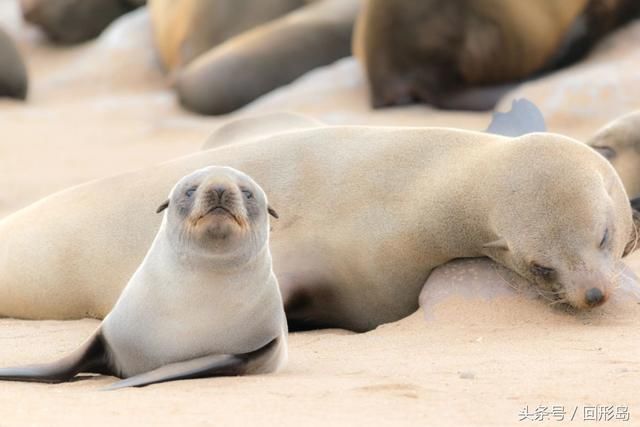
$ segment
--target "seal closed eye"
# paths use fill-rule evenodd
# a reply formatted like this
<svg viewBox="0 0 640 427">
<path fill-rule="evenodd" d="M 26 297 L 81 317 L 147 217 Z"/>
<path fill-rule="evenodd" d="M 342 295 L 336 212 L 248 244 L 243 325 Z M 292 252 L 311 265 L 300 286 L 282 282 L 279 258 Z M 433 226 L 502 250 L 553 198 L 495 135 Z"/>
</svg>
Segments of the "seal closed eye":
<svg viewBox="0 0 640 427">
<path fill-rule="evenodd" d="M 272 372 L 282 366 L 287 356 L 286 341 L 287 327 L 280 291 L 273 271 L 269 246 L 269 207 L 263 190 L 248 176 L 234 169 L 225 167 L 207 167 L 182 178 L 171 191 L 168 200 L 161 204 L 156 212 L 164 212 L 163 220 L 155 239 L 144 260 L 128 283 L 115 306 L 92 336 L 73 353 L 53 363 L 13 368 L 0 369 L 0 380 L 55 382 L 66 381 L 82 372 L 114 375 L 124 379 L 108 387 L 112 389 L 183 379 Z M 181 208 L 185 197 L 190 199 L 190 209 L 185 211 Z M 251 201 L 247 202 L 242 190 L 251 192 Z M 217 214 L 218 208 L 229 214 Z"/>
</svg>

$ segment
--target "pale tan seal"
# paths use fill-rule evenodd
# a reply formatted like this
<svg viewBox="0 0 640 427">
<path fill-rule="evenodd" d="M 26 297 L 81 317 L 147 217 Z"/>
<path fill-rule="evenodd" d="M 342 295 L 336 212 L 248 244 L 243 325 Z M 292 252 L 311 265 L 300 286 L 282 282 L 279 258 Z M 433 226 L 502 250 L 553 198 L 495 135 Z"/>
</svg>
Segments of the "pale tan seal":
<svg viewBox="0 0 640 427">
<path fill-rule="evenodd" d="M 629 195 L 633 197 L 640 196 L 640 111 L 636 111 L 625 115 L 611 122 L 598 131 L 587 143 L 607 158 L 612 164 L 620 176 L 623 183 Z"/>
<path fill-rule="evenodd" d="M 287 355 L 286 339 L 287 326 L 278 284 L 273 272 L 269 243 L 269 214 L 276 215 L 268 205 L 265 193 L 250 177 L 234 169 L 222 167 L 208 167 L 192 173 L 180 180 L 170 192 L 169 199 L 158 208 L 158 213 L 166 210 L 159 230 L 145 258 L 128 283 L 113 309 L 106 317 L 96 332 L 74 353 L 54 363 L 16 368 L 0 369 L 0 380 L 57 382 L 67 380 L 82 371 L 113 375 L 126 379 L 109 387 L 110 389 L 144 385 L 178 379 L 273 372 L 285 363 Z"/>
<path fill-rule="evenodd" d="M 300 114 L 288 112 L 276 112 L 257 115 L 252 115 L 248 117 L 236 119 L 225 123 L 215 130 L 206 141 L 202 148 L 204 150 L 226 145 L 257 140 L 264 139 L 268 136 L 291 131 L 295 131 L 306 129 L 316 128 L 325 126 L 322 122 Z"/>
<path fill-rule="evenodd" d="M 373 107 L 381 107 L 416 102 L 425 102 L 442 108 L 491 109 L 510 86 L 533 75 L 577 60 L 603 35 L 640 13 L 640 4 L 634 0 L 575 0 L 567 1 L 545 0 L 530 1 L 510 0 L 467 0 L 459 1 L 437 0 L 368 0 L 356 26 L 354 48 L 366 71 Z"/>
<path fill-rule="evenodd" d="M 156 48 L 163 65 L 167 70 L 173 70 L 185 66 L 198 56 L 215 46 L 236 35 L 279 17 L 305 4 L 306 0 L 149 0 L 149 6 Z"/>
<path fill-rule="evenodd" d="M 323 0 L 311 4 L 226 41 L 199 57 L 177 74 L 175 88 L 181 103 L 184 107 L 197 113 L 216 115 L 229 113 L 249 103 L 262 95 L 291 82 L 308 71 L 350 55 L 352 27 L 359 9 L 360 0 Z"/>
<path fill-rule="evenodd" d="M 71 44 L 83 42 L 96 37 L 113 21 L 120 16 L 138 7 L 145 2 L 137 0 L 20 0 L 23 15 L 25 20 L 40 27 L 52 41 L 65 44 Z"/>
<path fill-rule="evenodd" d="M 487 256 L 575 307 L 584 308 L 602 304 L 617 285 L 621 256 L 635 247 L 636 235 L 629 201 L 617 174 L 607 160 L 584 144 L 556 134 L 531 134 L 517 138 L 440 128 L 324 127 L 272 135 L 263 139 L 204 151 L 144 170 L 83 185 L 52 196 L 5 219 L 0 225 L 0 315 L 32 318 L 71 318 L 106 315 L 116 301 L 125 280 L 136 269 L 153 237 L 158 221 L 149 212 L 168 186 L 189 171 L 207 165 L 227 165 L 243 170 L 260 182 L 282 217 L 273 227 L 271 250 L 290 326 L 297 329 L 332 325 L 361 332 L 408 315 L 417 309 L 419 292 L 433 268 L 456 258 Z"/>
<path fill-rule="evenodd" d="M 0 27 L 0 97 L 8 97 L 20 99 L 26 99 L 28 88 L 28 76 L 26 67 L 21 55 L 11 37 L 4 31 Z"/>
</svg>

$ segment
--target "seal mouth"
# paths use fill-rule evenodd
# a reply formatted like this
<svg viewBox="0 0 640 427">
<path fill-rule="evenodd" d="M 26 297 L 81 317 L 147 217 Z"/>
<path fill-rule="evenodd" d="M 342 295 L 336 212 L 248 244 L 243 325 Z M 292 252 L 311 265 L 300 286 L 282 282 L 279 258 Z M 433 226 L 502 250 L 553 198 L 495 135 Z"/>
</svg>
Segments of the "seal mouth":
<svg viewBox="0 0 640 427">
<path fill-rule="evenodd" d="M 244 227 L 244 221 L 241 220 L 237 215 L 227 208 L 221 205 L 216 205 L 209 209 L 196 220 L 196 224 L 197 223 L 204 218 L 210 216 L 218 217 L 222 217 L 227 216 L 234 220 L 240 227 Z"/>
</svg>

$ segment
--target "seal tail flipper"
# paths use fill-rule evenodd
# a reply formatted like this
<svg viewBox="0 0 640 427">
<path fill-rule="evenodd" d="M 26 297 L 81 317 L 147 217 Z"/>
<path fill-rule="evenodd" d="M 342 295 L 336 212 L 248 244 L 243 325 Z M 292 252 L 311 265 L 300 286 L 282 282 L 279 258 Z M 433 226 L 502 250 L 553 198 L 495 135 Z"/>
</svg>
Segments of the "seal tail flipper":
<svg viewBox="0 0 640 427">
<path fill-rule="evenodd" d="M 117 382 L 101 389 L 107 391 L 130 387 L 139 387 L 157 383 L 186 379 L 204 378 L 218 376 L 235 376 L 253 373 L 268 372 L 277 369 L 279 362 L 278 358 L 285 340 L 280 336 L 257 350 L 249 353 L 237 355 L 210 355 L 182 362 L 172 363 L 148 372 L 137 375 Z"/>
<path fill-rule="evenodd" d="M 541 112 L 535 104 L 525 98 L 521 98 L 512 102 L 511 110 L 505 113 L 499 112 L 494 112 L 492 119 L 486 132 L 504 136 L 515 137 L 536 132 L 547 132 L 547 127 L 544 118 Z"/>
<path fill-rule="evenodd" d="M 110 370 L 106 369 L 107 364 L 106 348 L 99 332 L 93 335 L 75 351 L 57 361 L 50 363 L 0 369 L 0 380 L 52 383 L 68 381 L 80 372 L 87 372 L 106 373 Z"/>
</svg>

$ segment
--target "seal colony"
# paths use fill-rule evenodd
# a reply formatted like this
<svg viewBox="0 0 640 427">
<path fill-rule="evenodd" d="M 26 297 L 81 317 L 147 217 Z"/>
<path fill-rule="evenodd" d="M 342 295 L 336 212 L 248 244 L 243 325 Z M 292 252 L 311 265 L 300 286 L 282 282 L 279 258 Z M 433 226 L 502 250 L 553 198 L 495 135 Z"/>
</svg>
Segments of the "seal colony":
<svg viewBox="0 0 640 427">
<path fill-rule="evenodd" d="M 287 326 L 278 284 L 273 272 L 269 247 L 269 214 L 278 216 L 269 206 L 263 190 L 248 176 L 234 169 L 223 167 L 209 167 L 194 172 L 180 180 L 171 191 L 169 199 L 158 208 L 158 213 L 166 210 L 159 230 L 145 258 L 126 286 L 112 311 L 108 314 L 96 332 L 75 352 L 55 363 L 17 368 L 0 369 L 0 380 L 56 382 L 68 380 L 81 371 L 113 375 L 126 379 L 112 385 L 109 389 L 144 385 L 172 380 L 224 375 L 236 375 L 273 372 L 285 363 L 287 355 L 286 340 Z"/>
<path fill-rule="evenodd" d="M 613 167 L 594 150 L 572 139 L 554 134 L 531 134 L 515 138 L 444 128 L 322 127 L 284 132 L 201 152 L 143 170 L 85 184 L 51 196 L 6 218 L 0 225 L 0 314 L 13 317 L 65 319 L 107 315 L 121 292 L 122 286 L 142 259 L 158 225 L 151 208 L 173 182 L 191 171 L 207 165 L 227 165 L 244 171 L 261 183 L 279 209 L 281 218 L 273 227 L 271 248 L 290 328 L 303 329 L 331 326 L 362 332 L 406 316 L 418 309 L 418 296 L 432 269 L 453 259 L 486 256 L 534 283 L 551 298 L 581 309 L 603 304 L 617 284 L 621 258 L 635 248 L 637 235 L 627 194 Z"/>
</svg>

